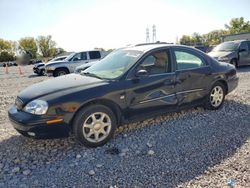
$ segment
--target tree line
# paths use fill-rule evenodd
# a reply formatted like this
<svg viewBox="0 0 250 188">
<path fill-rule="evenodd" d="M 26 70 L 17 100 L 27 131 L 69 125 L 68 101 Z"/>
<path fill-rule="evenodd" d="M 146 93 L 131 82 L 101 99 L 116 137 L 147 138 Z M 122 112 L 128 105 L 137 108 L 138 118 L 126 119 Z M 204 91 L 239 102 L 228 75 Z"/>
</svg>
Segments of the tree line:
<svg viewBox="0 0 250 188">
<path fill-rule="evenodd" d="M 179 43 L 183 45 L 191 45 L 189 46 L 199 45 L 210 46 L 219 44 L 221 41 L 222 36 L 233 34 L 246 32 L 250 32 L 250 23 L 249 21 L 245 21 L 243 17 L 239 17 L 241 18 L 232 18 L 229 23 L 230 24 L 225 24 L 225 29 L 218 30 L 214 30 L 206 34 L 200 35 L 200 34 L 196 32 L 191 35 L 183 35 L 180 39 Z"/>
<path fill-rule="evenodd" d="M 49 36 L 38 36 L 37 38 L 31 37 L 27 37 L 19 39 L 21 40 L 15 41 L 11 41 L 5 40 L 0 38 L 0 62 L 8 61 L 12 61 L 16 59 L 18 55 L 19 56 L 28 59 L 44 58 L 53 57 L 60 53 L 64 51 L 62 48 L 56 48 L 56 42 L 53 40 L 51 35 L 47 35 Z"/>
</svg>

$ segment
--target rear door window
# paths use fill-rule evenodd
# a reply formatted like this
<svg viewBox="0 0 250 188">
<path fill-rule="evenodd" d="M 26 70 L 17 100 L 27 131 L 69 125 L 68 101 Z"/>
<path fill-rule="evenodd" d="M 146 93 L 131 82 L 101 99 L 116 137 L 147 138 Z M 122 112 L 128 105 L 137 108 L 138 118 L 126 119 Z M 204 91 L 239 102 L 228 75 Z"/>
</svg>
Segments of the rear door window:
<svg viewBox="0 0 250 188">
<path fill-rule="evenodd" d="M 188 69 L 199 68 L 205 66 L 206 66 L 206 64 L 204 60 L 195 54 L 191 52 L 183 50 L 174 50 L 174 53 L 176 61 L 176 69 L 179 70 L 184 70 Z"/>
<path fill-rule="evenodd" d="M 90 51 L 89 53 L 90 59 L 100 59 L 101 57 L 101 55 L 99 51 Z"/>
</svg>

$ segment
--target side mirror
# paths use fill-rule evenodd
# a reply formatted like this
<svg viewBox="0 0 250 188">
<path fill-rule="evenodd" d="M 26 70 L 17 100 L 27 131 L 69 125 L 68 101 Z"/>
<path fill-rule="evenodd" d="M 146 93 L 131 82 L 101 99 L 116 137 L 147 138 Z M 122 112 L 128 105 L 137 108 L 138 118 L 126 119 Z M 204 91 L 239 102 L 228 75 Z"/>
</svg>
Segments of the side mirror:
<svg viewBox="0 0 250 188">
<path fill-rule="evenodd" d="M 145 70 L 141 69 L 137 71 L 135 75 L 137 77 L 144 77 L 148 76 L 148 72 Z"/>
<path fill-rule="evenodd" d="M 80 60 L 76 57 L 77 58 L 73 58 L 73 61 L 77 61 Z"/>
</svg>

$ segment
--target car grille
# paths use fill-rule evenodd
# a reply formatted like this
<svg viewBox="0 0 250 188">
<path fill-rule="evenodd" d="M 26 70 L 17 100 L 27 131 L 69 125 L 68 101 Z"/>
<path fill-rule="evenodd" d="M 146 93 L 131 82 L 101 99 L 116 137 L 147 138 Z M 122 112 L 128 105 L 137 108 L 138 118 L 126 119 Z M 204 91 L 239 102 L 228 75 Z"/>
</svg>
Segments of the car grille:
<svg viewBox="0 0 250 188">
<path fill-rule="evenodd" d="M 18 96 L 15 101 L 15 105 L 18 110 L 21 110 L 23 107 L 23 102 Z"/>
</svg>

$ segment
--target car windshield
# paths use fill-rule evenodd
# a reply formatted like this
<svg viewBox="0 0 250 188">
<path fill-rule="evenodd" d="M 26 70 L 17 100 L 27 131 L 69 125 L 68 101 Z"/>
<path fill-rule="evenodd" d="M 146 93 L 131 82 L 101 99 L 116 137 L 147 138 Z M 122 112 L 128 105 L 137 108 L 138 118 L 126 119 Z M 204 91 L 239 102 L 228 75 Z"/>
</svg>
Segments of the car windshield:
<svg viewBox="0 0 250 188">
<path fill-rule="evenodd" d="M 110 79 L 110 80 L 119 78 L 121 76 L 140 58 L 143 53 L 142 51 L 127 49 L 119 49 L 114 51 L 101 60 L 97 63 L 87 69 L 83 71 L 83 74 L 91 76 L 94 76 L 103 79 Z"/>
<path fill-rule="evenodd" d="M 223 43 L 222 43 L 217 46 L 212 50 L 215 51 L 233 51 L 237 50 L 237 49 L 239 45 L 239 43 L 235 42 L 225 42 Z"/>
<path fill-rule="evenodd" d="M 71 60 L 75 55 L 77 53 L 74 53 L 70 54 L 66 59 L 65 57 L 64 61 L 71 61 Z"/>
</svg>

